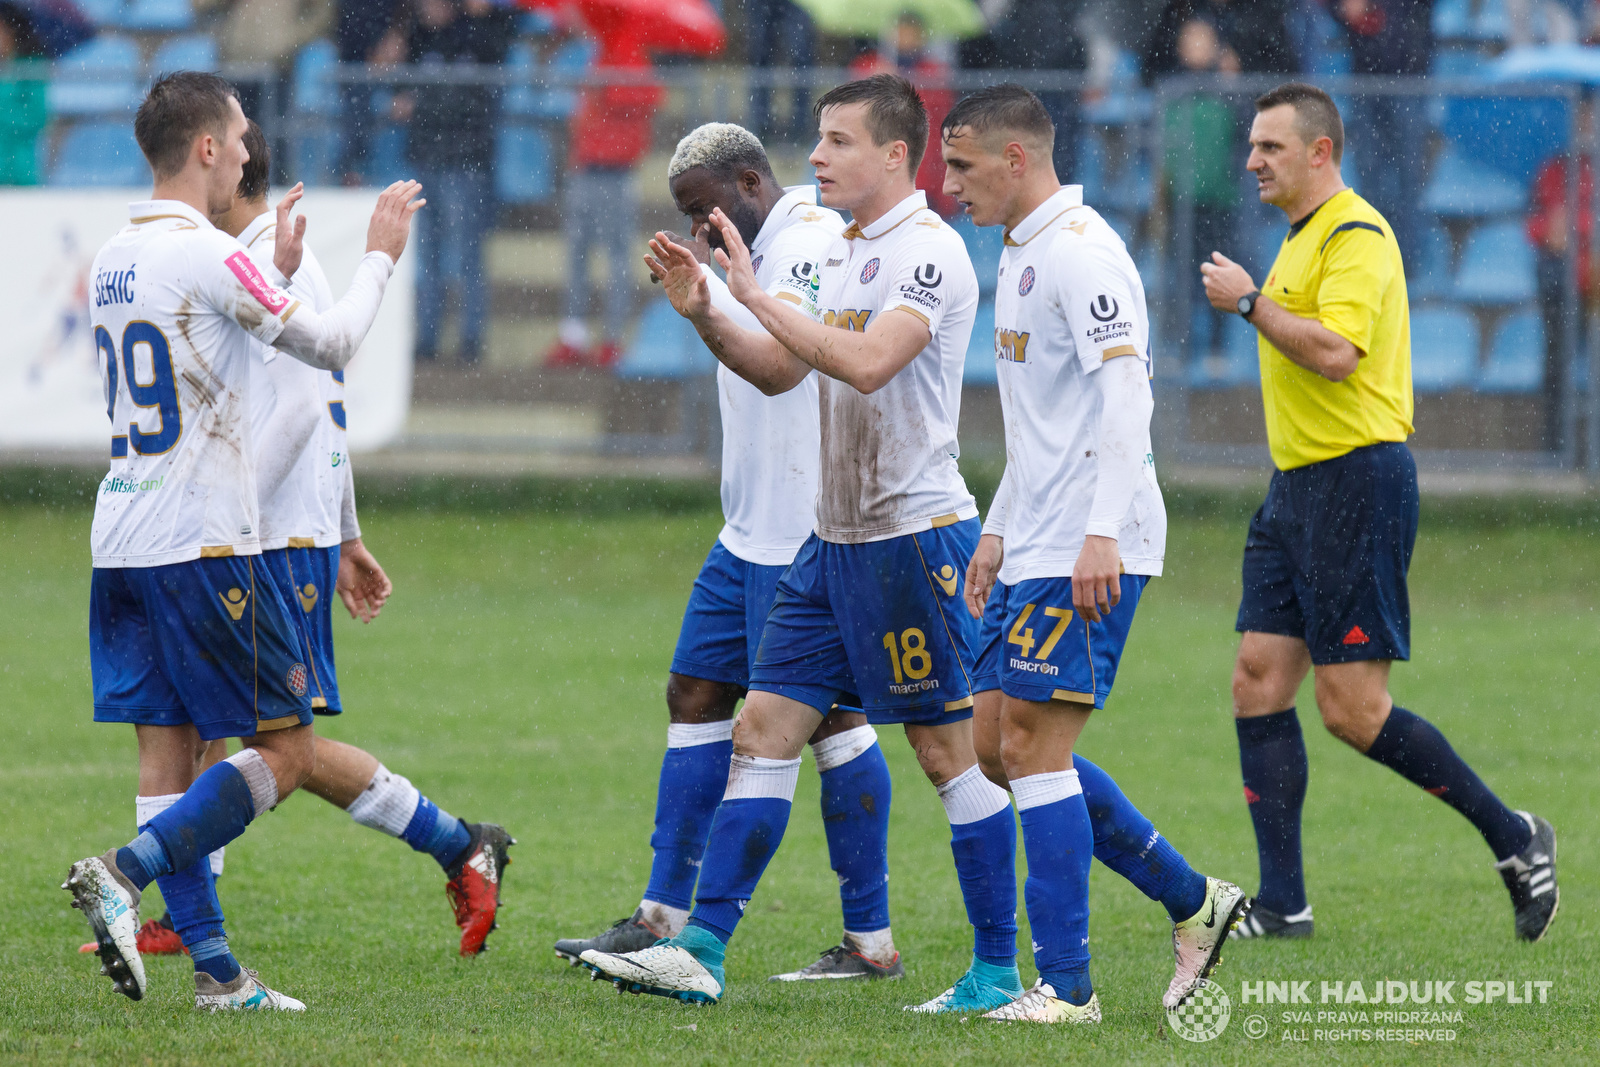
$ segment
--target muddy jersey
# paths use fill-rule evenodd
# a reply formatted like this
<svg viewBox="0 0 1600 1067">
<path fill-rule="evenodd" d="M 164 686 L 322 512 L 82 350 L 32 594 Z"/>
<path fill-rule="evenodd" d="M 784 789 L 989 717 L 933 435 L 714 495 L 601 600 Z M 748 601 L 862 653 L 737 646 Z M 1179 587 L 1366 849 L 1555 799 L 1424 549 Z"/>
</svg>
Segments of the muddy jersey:
<svg viewBox="0 0 1600 1067">
<path fill-rule="evenodd" d="M 358 534 L 343 527 L 353 524 L 353 501 L 346 499 L 352 490 L 347 443 L 343 373 L 316 369 L 284 353 L 268 352 L 268 358 L 251 362 L 250 404 L 259 508 L 259 534 L 263 550 L 291 547 L 330 547 Z M 328 279 L 308 246 L 287 292 L 317 312 L 329 310 L 335 302 Z M 257 262 L 271 262 L 275 250 L 276 216 L 269 211 L 256 218 L 238 237 Z"/>
<path fill-rule="evenodd" d="M 731 553 L 748 562 L 766 566 L 787 566 L 814 527 L 819 445 L 817 376 L 813 373 L 788 392 L 770 397 L 719 363 L 718 370 L 719 401 L 723 432 L 721 498 L 726 523 L 718 539 Z M 838 213 L 816 204 L 813 186 L 789 188 L 767 216 L 750 250 L 758 282 L 769 293 L 802 307 L 810 300 L 813 276 L 832 242 L 845 228 Z M 761 331 L 759 320 L 735 300 L 714 272 L 711 276 L 714 304 L 743 325 Z"/>
<path fill-rule="evenodd" d="M 885 314 L 911 314 L 926 324 L 932 336 L 927 346 L 882 388 L 868 395 L 827 376 L 818 376 L 821 443 L 815 530 L 822 539 L 839 543 L 864 543 L 914 533 L 977 516 L 976 506 L 958 470 L 957 431 L 964 360 L 978 305 L 978 284 L 965 246 L 959 235 L 926 206 L 925 194 L 918 190 L 866 228 L 853 224 L 826 251 L 816 286 L 817 317 L 828 326 L 860 332 Z"/>
<path fill-rule="evenodd" d="M 131 203 L 129 224 L 101 248 L 92 265 L 89 307 L 110 422 L 111 466 L 97 493 L 91 543 L 95 567 L 152 567 L 211 556 L 260 553 L 260 531 L 247 391 L 250 361 L 262 359 L 259 344 L 272 345 L 299 304 L 273 282 L 281 279 L 269 264 L 258 264 L 234 238 L 214 228 L 203 214 L 176 200 Z"/>
<path fill-rule="evenodd" d="M 1166 533 L 1164 505 L 1156 477 L 1146 421 L 1139 451 L 1142 457 L 1128 510 L 1103 528 L 1090 528 L 1099 475 L 1098 464 L 1103 400 L 1093 378 L 1107 361 L 1124 357 L 1142 362 L 1147 384 L 1150 364 L 1149 319 L 1142 282 L 1122 240 L 1098 213 L 1082 203 L 1081 186 L 1067 186 L 1057 192 L 1006 235 L 995 306 L 995 350 L 1007 445 L 1004 559 L 999 578 L 1007 584 L 1046 577 L 1070 577 L 1087 533 L 1117 538 L 1123 569 L 1130 574 L 1161 575 Z"/>
</svg>

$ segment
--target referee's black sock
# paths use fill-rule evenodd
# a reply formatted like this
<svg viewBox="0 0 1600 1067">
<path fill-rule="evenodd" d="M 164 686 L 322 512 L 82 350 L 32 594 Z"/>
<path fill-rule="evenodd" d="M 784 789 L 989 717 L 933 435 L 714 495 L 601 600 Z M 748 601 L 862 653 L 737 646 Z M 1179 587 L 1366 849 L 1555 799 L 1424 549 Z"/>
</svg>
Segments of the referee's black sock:
<svg viewBox="0 0 1600 1067">
<path fill-rule="evenodd" d="M 1533 832 L 1525 821 L 1501 802 L 1454 750 L 1439 730 L 1426 720 L 1396 705 L 1365 755 L 1390 768 L 1459 811 L 1479 830 L 1499 861 L 1524 850 Z"/>
<path fill-rule="evenodd" d="M 1235 718 L 1244 790 L 1258 843 L 1260 889 L 1256 898 L 1262 907 L 1283 915 L 1296 915 L 1307 908 L 1301 848 L 1301 814 L 1307 787 L 1308 771 L 1306 751 L 1295 707 L 1261 717 Z"/>
</svg>

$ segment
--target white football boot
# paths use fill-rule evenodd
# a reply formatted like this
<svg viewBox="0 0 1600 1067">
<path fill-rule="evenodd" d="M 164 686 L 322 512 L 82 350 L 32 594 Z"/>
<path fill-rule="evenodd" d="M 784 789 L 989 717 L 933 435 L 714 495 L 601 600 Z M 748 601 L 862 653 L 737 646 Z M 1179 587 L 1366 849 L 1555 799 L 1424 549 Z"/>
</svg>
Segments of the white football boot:
<svg viewBox="0 0 1600 1067">
<path fill-rule="evenodd" d="M 592 969 L 592 979 L 611 981 L 619 991 L 668 997 L 691 1003 L 717 1004 L 724 990 L 723 968 L 715 963 L 709 968 L 687 949 L 664 941 L 652 947 L 623 954 L 606 953 L 591 949 L 583 952 L 579 959 Z"/>
<path fill-rule="evenodd" d="M 139 923 L 137 910 L 141 894 L 117 869 L 114 848 L 102 856 L 83 859 L 73 864 L 62 887 L 73 894 L 73 906 L 81 911 L 90 925 L 102 963 L 101 973 L 111 978 L 116 991 L 136 1001 L 143 997 L 146 987 L 146 973 L 136 942 Z"/>
<path fill-rule="evenodd" d="M 240 974 L 230 983 L 219 983 L 209 974 L 203 971 L 195 971 L 195 1008 L 214 1012 L 220 1010 L 264 1010 L 305 1012 L 305 1004 L 291 997 L 271 989 L 261 982 L 257 972 L 248 968 L 241 968 Z"/>
<path fill-rule="evenodd" d="M 1239 925 L 1250 906 L 1249 900 L 1240 888 L 1232 883 L 1208 877 L 1206 895 L 1199 910 L 1194 915 L 1173 927 L 1173 945 L 1175 960 L 1175 973 L 1163 998 L 1163 1007 L 1170 1010 L 1179 1004 L 1197 988 L 1201 981 L 1207 979 L 1221 960 L 1222 949 L 1230 930 Z"/>
<path fill-rule="evenodd" d="M 1019 999 L 981 1015 L 982 1019 L 1001 1022 L 1024 1021 L 1040 1023 L 1097 1024 L 1103 1020 L 1097 994 L 1093 994 L 1086 1004 L 1078 1006 L 1057 997 L 1053 988 L 1041 979 Z"/>
</svg>

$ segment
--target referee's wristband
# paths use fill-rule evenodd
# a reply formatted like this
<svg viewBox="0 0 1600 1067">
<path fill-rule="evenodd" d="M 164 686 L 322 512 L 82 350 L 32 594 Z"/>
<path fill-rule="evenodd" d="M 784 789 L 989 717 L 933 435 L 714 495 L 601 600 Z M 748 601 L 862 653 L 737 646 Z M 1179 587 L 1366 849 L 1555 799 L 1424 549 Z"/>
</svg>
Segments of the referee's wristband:
<svg viewBox="0 0 1600 1067">
<path fill-rule="evenodd" d="M 1237 311 L 1246 321 L 1250 319 L 1256 308 L 1257 303 L 1262 294 L 1260 290 L 1256 290 L 1239 298 L 1236 304 Z"/>
</svg>

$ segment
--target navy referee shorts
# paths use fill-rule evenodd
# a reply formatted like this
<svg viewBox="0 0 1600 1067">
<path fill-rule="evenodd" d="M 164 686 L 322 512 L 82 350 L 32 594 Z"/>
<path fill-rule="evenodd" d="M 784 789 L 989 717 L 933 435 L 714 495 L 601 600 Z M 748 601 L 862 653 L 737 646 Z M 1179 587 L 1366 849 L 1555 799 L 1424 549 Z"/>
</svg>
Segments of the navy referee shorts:
<svg viewBox="0 0 1600 1067">
<path fill-rule="evenodd" d="M 1409 659 L 1409 602 L 1406 580 L 1417 532 L 1419 505 L 1415 461 L 1405 443 L 1383 443 L 1360 448 L 1337 458 L 1273 474 L 1267 496 L 1250 523 L 1243 559 L 1243 592 L 1235 629 L 1303 638 L 1315 665 L 1371 660 Z"/>
</svg>

